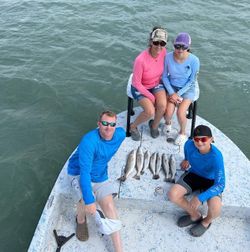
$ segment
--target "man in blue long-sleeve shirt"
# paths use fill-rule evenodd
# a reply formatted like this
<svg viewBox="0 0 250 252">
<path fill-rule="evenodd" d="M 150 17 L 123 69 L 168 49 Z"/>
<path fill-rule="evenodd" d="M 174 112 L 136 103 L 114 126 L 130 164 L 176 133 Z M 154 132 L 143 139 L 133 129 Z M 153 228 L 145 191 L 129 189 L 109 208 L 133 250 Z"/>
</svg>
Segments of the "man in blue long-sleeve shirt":
<svg viewBox="0 0 250 252">
<path fill-rule="evenodd" d="M 77 224 L 76 235 L 78 239 L 83 241 L 88 239 L 88 232 L 86 220 L 86 214 L 96 215 L 96 202 L 98 202 L 106 217 L 114 220 L 118 219 L 117 211 L 114 205 L 112 194 L 115 194 L 116 192 L 112 184 L 108 179 L 108 163 L 117 151 L 121 144 L 125 138 L 125 132 L 123 128 L 119 127 L 116 128 L 117 115 L 110 111 L 105 111 L 100 116 L 98 123 L 98 128 L 91 131 L 84 135 L 76 151 L 69 160 L 68 169 L 68 174 L 72 175 L 71 183 L 77 183 L 79 182 L 80 186 L 74 186 L 80 188 L 80 195 L 78 196 L 77 215 Z M 114 232 L 111 236 L 115 247 L 115 251 L 122 251 L 122 246 L 119 232 Z M 73 176 L 78 176 L 78 179 L 75 179 Z"/>
<path fill-rule="evenodd" d="M 176 224 L 180 227 L 184 227 L 195 224 L 190 230 L 190 233 L 194 236 L 200 236 L 210 227 L 212 220 L 220 215 L 221 205 L 221 195 L 225 186 L 225 177 L 223 157 L 220 151 L 212 144 L 213 140 L 212 134 L 210 128 L 204 125 L 200 125 L 195 128 L 193 140 L 188 140 L 185 144 L 184 149 L 185 159 L 182 161 L 181 166 L 184 170 L 188 169 L 188 171 L 183 174 L 177 182 L 170 190 L 168 194 L 170 200 L 182 208 L 187 211 L 188 215 L 181 216 Z M 198 207 L 207 200 L 208 210 L 207 216 L 203 218 L 198 210 Z M 202 192 L 188 201 L 184 196 L 196 190 L 200 190 Z"/>
</svg>

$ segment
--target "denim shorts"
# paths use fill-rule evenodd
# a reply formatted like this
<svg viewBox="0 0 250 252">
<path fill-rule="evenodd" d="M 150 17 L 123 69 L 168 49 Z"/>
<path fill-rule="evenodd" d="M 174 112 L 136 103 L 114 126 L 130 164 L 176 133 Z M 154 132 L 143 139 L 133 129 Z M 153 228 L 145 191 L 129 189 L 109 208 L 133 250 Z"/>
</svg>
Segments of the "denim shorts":
<svg viewBox="0 0 250 252">
<path fill-rule="evenodd" d="M 195 95 L 195 86 L 193 86 L 190 88 L 183 94 L 180 96 L 184 99 L 188 99 L 194 101 Z M 176 93 L 181 89 L 181 87 L 177 87 L 173 86 L 172 87 Z"/>
<path fill-rule="evenodd" d="M 131 91 L 132 95 L 135 100 L 139 101 L 143 98 L 147 98 L 139 92 L 135 87 L 131 85 Z M 162 84 L 158 84 L 158 85 L 150 89 L 147 90 L 152 93 L 153 94 L 154 94 L 160 91 L 165 90 L 164 85 Z"/>
</svg>

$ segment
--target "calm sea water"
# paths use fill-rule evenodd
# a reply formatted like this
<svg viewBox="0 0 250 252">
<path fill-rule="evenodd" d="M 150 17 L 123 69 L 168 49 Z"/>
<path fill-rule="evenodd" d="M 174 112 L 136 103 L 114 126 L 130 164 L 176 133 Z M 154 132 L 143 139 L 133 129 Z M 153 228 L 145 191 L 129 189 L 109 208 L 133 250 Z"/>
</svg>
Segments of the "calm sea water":
<svg viewBox="0 0 250 252">
<path fill-rule="evenodd" d="M 118 112 L 126 110 L 126 101 L 125 90 L 127 79 L 132 69 L 132 63 L 137 54 L 146 47 L 148 35 L 153 26 L 160 24 L 169 30 L 168 50 L 172 50 L 172 41 L 178 32 L 186 31 L 191 33 L 193 53 L 200 57 L 201 67 L 199 79 L 201 91 L 198 107 L 198 114 L 214 124 L 233 140 L 250 159 L 249 137 L 250 133 L 250 89 L 249 72 L 250 64 L 249 57 L 250 4 L 248 0 L 233 2 L 228 0 L 220 1 L 165 1 L 161 0 L 148 2 L 115 0 L 99 1 L 48 0 L 28 1 L 0 0 L 0 161 L 0 251 L 26 251 L 30 242 L 44 205 L 55 181 L 64 163 L 79 141 L 81 135 L 96 126 L 97 115 L 106 107 Z"/>
</svg>

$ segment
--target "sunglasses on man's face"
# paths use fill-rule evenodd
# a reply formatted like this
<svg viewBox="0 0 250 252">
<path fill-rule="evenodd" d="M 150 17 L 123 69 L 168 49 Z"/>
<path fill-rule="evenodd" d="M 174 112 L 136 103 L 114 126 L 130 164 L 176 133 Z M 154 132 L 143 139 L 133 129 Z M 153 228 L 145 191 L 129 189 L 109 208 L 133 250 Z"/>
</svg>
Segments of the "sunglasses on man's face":
<svg viewBox="0 0 250 252">
<path fill-rule="evenodd" d="M 194 141 L 198 143 L 200 141 L 203 143 L 207 142 L 210 138 L 211 137 L 205 136 L 203 137 L 196 137 L 192 138 L 194 139 Z"/>
<path fill-rule="evenodd" d="M 181 50 L 186 50 L 189 48 L 187 46 L 183 45 L 176 44 L 178 45 L 174 45 L 174 48 L 178 50 L 183 49 Z"/>
<path fill-rule="evenodd" d="M 116 123 L 114 122 L 101 121 L 101 124 L 104 126 L 109 126 L 110 124 L 111 127 L 115 127 L 116 125 Z"/>
<path fill-rule="evenodd" d="M 162 41 L 153 41 L 153 43 L 152 41 L 153 45 L 158 46 L 160 45 L 162 47 L 166 46 L 166 42 Z"/>
</svg>

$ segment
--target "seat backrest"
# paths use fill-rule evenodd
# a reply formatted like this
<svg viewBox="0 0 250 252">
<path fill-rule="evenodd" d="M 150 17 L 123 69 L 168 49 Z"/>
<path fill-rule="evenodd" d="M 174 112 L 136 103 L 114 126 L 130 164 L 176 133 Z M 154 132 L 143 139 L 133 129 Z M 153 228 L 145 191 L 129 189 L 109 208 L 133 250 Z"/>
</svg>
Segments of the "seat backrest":
<svg viewBox="0 0 250 252">
<path fill-rule="evenodd" d="M 127 89 L 127 96 L 133 99 L 132 92 L 131 94 L 131 89 L 132 81 L 133 73 L 131 73 L 129 79 L 128 78 Z"/>
</svg>

